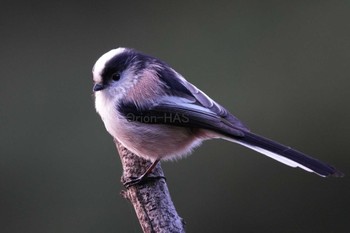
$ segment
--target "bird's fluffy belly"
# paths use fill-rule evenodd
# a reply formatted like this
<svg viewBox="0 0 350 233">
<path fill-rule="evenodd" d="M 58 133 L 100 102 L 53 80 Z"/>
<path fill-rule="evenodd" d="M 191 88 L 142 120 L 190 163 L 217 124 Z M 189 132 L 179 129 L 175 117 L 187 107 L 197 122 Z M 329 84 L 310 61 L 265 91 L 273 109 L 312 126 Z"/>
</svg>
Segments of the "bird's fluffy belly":
<svg viewBox="0 0 350 233">
<path fill-rule="evenodd" d="M 117 129 L 112 129 L 113 133 L 117 139 L 131 151 L 138 155 L 152 160 L 159 159 L 172 159 L 186 155 L 195 147 L 199 145 L 202 139 L 198 138 L 193 130 L 188 128 L 157 124 L 147 124 L 136 122 L 128 122 L 124 124 L 121 121 Z"/>
</svg>

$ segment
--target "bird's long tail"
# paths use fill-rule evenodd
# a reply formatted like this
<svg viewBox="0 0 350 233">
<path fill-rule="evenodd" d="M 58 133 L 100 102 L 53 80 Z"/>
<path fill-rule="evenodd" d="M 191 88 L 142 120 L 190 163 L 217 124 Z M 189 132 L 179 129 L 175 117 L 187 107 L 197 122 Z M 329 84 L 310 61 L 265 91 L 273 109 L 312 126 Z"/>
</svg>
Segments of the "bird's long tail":
<svg viewBox="0 0 350 233">
<path fill-rule="evenodd" d="M 327 164 L 302 153 L 289 147 L 255 134 L 250 132 L 244 132 L 244 137 L 227 138 L 225 139 L 235 142 L 265 155 L 280 162 L 292 167 L 299 167 L 307 171 L 316 173 L 321 176 L 325 177 L 329 176 L 342 177 L 344 174 L 333 167 Z"/>
</svg>

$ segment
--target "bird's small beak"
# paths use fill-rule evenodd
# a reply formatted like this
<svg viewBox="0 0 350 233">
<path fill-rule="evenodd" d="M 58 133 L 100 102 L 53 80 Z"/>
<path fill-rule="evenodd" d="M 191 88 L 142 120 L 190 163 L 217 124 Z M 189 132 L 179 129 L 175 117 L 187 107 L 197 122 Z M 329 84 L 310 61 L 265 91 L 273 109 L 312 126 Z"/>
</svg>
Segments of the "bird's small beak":
<svg viewBox="0 0 350 233">
<path fill-rule="evenodd" d="M 99 83 L 95 83 L 93 87 L 93 91 L 96 92 L 104 89 L 105 87 L 103 84 Z"/>
</svg>

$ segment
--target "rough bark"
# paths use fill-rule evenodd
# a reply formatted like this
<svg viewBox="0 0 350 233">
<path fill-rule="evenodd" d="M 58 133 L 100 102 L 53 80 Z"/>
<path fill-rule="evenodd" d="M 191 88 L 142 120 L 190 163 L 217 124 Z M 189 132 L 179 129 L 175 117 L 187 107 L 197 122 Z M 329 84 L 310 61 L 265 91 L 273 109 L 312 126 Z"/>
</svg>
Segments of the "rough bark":
<svg viewBox="0 0 350 233">
<path fill-rule="evenodd" d="M 130 201 L 134 207 L 137 216 L 142 229 L 144 233 L 177 232 L 184 232 L 184 223 L 181 217 L 177 213 L 174 205 L 171 199 L 167 185 L 164 178 L 164 174 L 160 165 L 160 162 L 149 176 L 156 179 L 150 179 L 143 183 L 132 186 L 122 191 L 122 196 Z M 123 174 L 121 180 L 122 183 L 131 179 L 138 177 L 144 173 L 151 164 L 151 162 L 140 157 L 127 150 L 123 145 L 116 141 L 115 141 L 121 160 L 123 168 Z"/>
</svg>

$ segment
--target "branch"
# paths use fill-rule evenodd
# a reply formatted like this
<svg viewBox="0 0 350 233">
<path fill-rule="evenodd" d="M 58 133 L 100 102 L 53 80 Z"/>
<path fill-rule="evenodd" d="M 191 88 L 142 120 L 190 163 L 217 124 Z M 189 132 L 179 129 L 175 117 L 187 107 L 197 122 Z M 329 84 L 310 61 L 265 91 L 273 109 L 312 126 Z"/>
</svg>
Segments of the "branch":
<svg viewBox="0 0 350 233">
<path fill-rule="evenodd" d="M 130 201 L 133 205 L 140 224 L 144 233 L 173 232 L 184 232 L 184 223 L 181 217 L 177 213 L 174 205 L 171 199 L 168 188 L 164 179 L 153 179 L 155 180 L 150 180 L 144 183 L 132 186 L 127 189 L 122 191 L 122 196 Z M 119 153 L 123 168 L 123 174 L 121 180 L 122 183 L 131 179 L 138 177 L 144 173 L 151 164 L 151 162 L 140 157 L 127 150 L 122 144 L 115 140 L 115 143 Z M 159 162 L 150 175 L 150 177 L 160 177 L 165 176 Z"/>
</svg>

